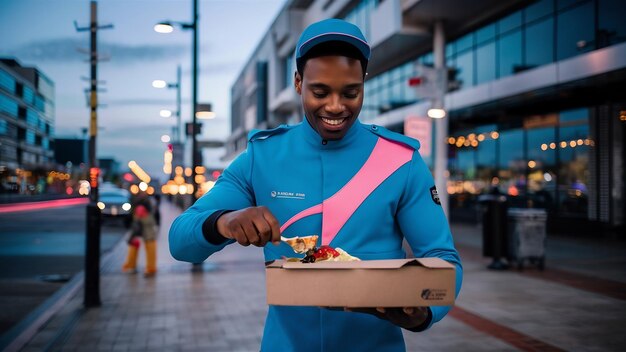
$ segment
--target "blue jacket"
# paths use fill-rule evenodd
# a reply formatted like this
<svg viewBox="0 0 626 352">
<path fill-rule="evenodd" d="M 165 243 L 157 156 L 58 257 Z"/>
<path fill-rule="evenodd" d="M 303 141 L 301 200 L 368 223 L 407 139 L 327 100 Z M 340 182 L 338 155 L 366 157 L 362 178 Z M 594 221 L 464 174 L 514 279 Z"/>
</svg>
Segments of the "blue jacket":
<svg viewBox="0 0 626 352">
<path fill-rule="evenodd" d="M 362 124 L 357 120 L 344 137 L 336 141 L 324 141 L 306 121 L 294 126 L 282 126 L 274 130 L 251 132 L 247 150 L 236 158 L 219 179 L 211 190 L 176 219 L 171 227 L 169 237 L 171 253 L 176 259 L 191 262 L 201 262 L 234 241 L 230 240 L 220 245 L 210 244 L 203 235 L 202 224 L 212 213 L 225 209 L 235 210 L 253 206 L 265 205 L 282 224 L 299 212 L 320 203 L 337 192 L 356 174 L 367 159 L 378 139 L 383 138 L 397 142 L 412 150 L 413 158 L 390 176 L 366 198 L 333 239 L 331 246 L 340 247 L 349 253 L 364 260 L 405 258 L 402 241 L 406 239 L 416 257 L 438 257 L 456 265 L 456 294 L 460 290 L 462 278 L 462 266 L 452 238 L 447 220 L 441 207 L 431 191 L 435 185 L 431 174 L 418 152 L 420 142 L 377 126 Z M 405 351 L 405 346 L 400 328 L 388 322 L 367 314 L 320 309 L 316 307 L 269 306 L 261 351 L 341 351 L 346 350 Z M 284 237 L 322 234 L 322 214 L 316 214 L 299 220 L 285 230 Z M 295 253 L 285 244 L 276 246 L 269 244 L 264 249 L 266 261 L 277 259 L 282 256 L 293 257 Z M 432 318 L 426 329 L 444 317 L 450 307 L 431 307 Z"/>
</svg>

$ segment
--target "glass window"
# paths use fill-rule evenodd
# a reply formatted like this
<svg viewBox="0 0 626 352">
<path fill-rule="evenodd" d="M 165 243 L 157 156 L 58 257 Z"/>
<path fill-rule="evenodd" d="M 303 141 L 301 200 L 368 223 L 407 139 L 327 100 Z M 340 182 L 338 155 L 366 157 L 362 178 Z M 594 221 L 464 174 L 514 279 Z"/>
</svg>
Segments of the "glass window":
<svg viewBox="0 0 626 352">
<path fill-rule="evenodd" d="M 456 52 L 459 53 L 472 48 L 474 44 L 474 33 L 472 32 L 462 37 L 456 41 Z"/>
<path fill-rule="evenodd" d="M 520 27 L 522 22 L 522 15 L 521 11 L 518 11 L 498 21 L 498 27 L 499 33 L 504 33 Z"/>
<path fill-rule="evenodd" d="M 6 113 L 15 117 L 19 116 L 18 115 L 18 104 L 12 99 L 7 96 L 0 94 L 0 111 L 2 111 Z"/>
<path fill-rule="evenodd" d="M 548 15 L 552 14 L 554 10 L 554 4 L 553 0 L 542 0 L 528 6 L 525 10 L 525 19 L 526 23 L 528 23 Z"/>
<path fill-rule="evenodd" d="M 559 128 L 559 137 L 560 141 L 558 146 L 559 160 L 558 188 L 559 190 L 559 209 L 561 213 L 565 215 L 587 217 L 589 169 L 589 147 L 585 142 L 589 137 L 589 128 L 587 124 L 563 127 Z"/>
<path fill-rule="evenodd" d="M 589 120 L 589 108 L 582 108 L 580 109 L 576 109 L 564 111 L 560 112 L 559 117 L 559 121 L 561 124 L 565 123 L 578 122 L 587 124 Z"/>
<path fill-rule="evenodd" d="M 446 44 L 445 52 L 446 58 L 450 58 L 454 56 L 456 52 L 455 46 L 455 42 L 451 42 Z"/>
<path fill-rule="evenodd" d="M 42 138 L 42 144 L 41 144 L 44 149 L 50 149 L 49 146 L 49 142 L 48 138 L 44 138 L 46 137 Z"/>
<path fill-rule="evenodd" d="M 495 24 L 491 24 L 477 30 L 476 33 L 476 40 L 477 44 L 480 44 L 495 38 L 496 32 L 496 28 Z"/>
<path fill-rule="evenodd" d="M 498 50 L 499 64 L 498 77 L 504 77 L 516 73 L 522 63 L 522 36 L 520 30 L 501 36 L 498 42 Z"/>
<path fill-rule="evenodd" d="M 496 125 L 490 125 L 488 126 L 482 126 L 477 129 L 477 136 L 479 143 L 476 149 L 477 174 L 477 178 L 480 182 L 481 188 L 478 192 L 484 192 L 486 187 L 490 185 L 494 176 L 497 176 L 497 169 L 496 150 L 498 141 L 490 138 L 490 132 L 496 130 Z M 478 133 L 482 131 L 484 133 Z"/>
<path fill-rule="evenodd" d="M 26 116 L 26 121 L 28 125 L 37 128 L 39 125 L 39 119 L 38 114 L 34 111 L 30 109 L 27 109 Z"/>
<path fill-rule="evenodd" d="M 25 139 L 27 144 L 29 144 L 34 145 L 35 143 L 36 136 L 34 132 L 35 131 L 27 130 L 26 133 Z"/>
<path fill-rule="evenodd" d="M 457 164 L 458 170 L 462 174 L 464 179 L 474 179 L 476 173 L 475 166 L 476 168 L 475 161 L 475 155 L 473 148 L 460 148 L 457 154 Z"/>
<path fill-rule="evenodd" d="M 525 31 L 525 67 L 534 67 L 544 65 L 553 62 L 554 54 L 554 41 L 553 30 L 554 22 L 553 18 L 546 18 L 548 19 L 527 25 Z"/>
<path fill-rule="evenodd" d="M 602 47 L 625 41 L 626 41 L 626 21 L 624 18 L 624 14 L 626 11 L 626 4 L 624 4 L 623 0 L 600 0 L 598 3 L 598 36 L 599 46 Z"/>
<path fill-rule="evenodd" d="M 37 89 L 38 91 L 41 95 L 49 100 L 53 100 L 55 99 L 54 90 L 54 83 L 49 79 L 45 76 L 38 72 Z"/>
<path fill-rule="evenodd" d="M 593 50 L 594 32 L 594 10 L 593 3 L 588 3 L 572 8 L 559 14 L 557 20 L 557 59 L 562 60 L 586 52 Z"/>
<path fill-rule="evenodd" d="M 291 54 L 284 58 L 285 76 L 284 88 L 288 88 L 293 86 L 294 72 L 295 72 L 294 57 L 295 53 L 293 51 Z"/>
<path fill-rule="evenodd" d="M 580 0 L 557 0 L 559 10 L 562 9 L 569 7 L 577 3 L 579 3 L 582 1 Z"/>
<path fill-rule="evenodd" d="M 0 120 L 0 135 L 7 135 L 8 133 L 8 124 L 6 120 Z"/>
<path fill-rule="evenodd" d="M 456 66 L 458 71 L 457 75 L 457 79 L 461 82 L 461 88 L 465 88 L 470 87 L 474 85 L 474 64 L 473 51 L 468 51 L 457 57 L 457 64 Z"/>
<path fill-rule="evenodd" d="M 45 110 L 45 103 L 44 98 L 40 96 L 36 96 L 35 99 L 35 106 L 40 112 L 44 112 Z"/>
<path fill-rule="evenodd" d="M 527 131 L 527 147 L 528 167 L 528 191 L 533 194 L 532 200 L 534 207 L 550 209 L 554 209 L 556 204 L 556 177 L 557 173 L 556 162 L 556 127 L 541 128 L 531 129 Z"/>
<path fill-rule="evenodd" d="M 26 86 L 24 86 L 23 89 L 23 100 L 28 104 L 34 105 L 34 99 L 35 95 L 33 90 Z"/>
<path fill-rule="evenodd" d="M 499 143 L 499 154 L 498 161 L 499 171 L 498 175 L 500 184 L 500 191 L 514 197 L 525 194 L 526 176 L 526 171 L 527 163 L 524 157 L 524 131 L 520 129 L 501 131 L 498 139 Z"/>
<path fill-rule="evenodd" d="M 4 88 L 6 90 L 11 93 L 15 93 L 16 86 L 16 82 L 14 78 L 8 73 L 0 68 L 0 88 Z"/>
<path fill-rule="evenodd" d="M 476 59 L 477 63 L 476 68 L 476 83 L 479 84 L 489 81 L 494 80 L 496 76 L 496 65 L 495 42 L 491 41 L 493 42 L 483 45 L 479 46 L 476 51 Z"/>
<path fill-rule="evenodd" d="M 430 52 L 421 57 L 421 63 L 425 65 L 431 65 L 434 63 L 433 54 L 434 53 Z"/>
</svg>

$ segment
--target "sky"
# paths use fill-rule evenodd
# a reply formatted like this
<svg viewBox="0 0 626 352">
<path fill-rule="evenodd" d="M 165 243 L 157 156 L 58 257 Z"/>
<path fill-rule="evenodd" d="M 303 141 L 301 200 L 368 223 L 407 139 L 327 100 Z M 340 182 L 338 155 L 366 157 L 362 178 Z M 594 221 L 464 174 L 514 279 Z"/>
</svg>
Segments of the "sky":
<svg viewBox="0 0 626 352">
<path fill-rule="evenodd" d="M 176 67 L 181 64 L 182 72 L 181 94 L 182 105 L 181 114 L 183 123 L 191 121 L 191 71 L 192 32 L 177 29 L 171 34 L 158 34 L 153 29 L 154 24 L 165 20 L 192 22 L 192 0 L 98 0 L 98 25 L 112 24 L 115 28 L 98 31 L 98 50 L 101 55 L 110 56 L 110 60 L 101 62 L 98 67 L 98 79 L 106 82 L 100 87 L 107 91 L 99 93 L 98 123 L 97 153 L 99 158 L 114 157 L 124 166 L 133 159 L 153 177 L 163 179 L 163 153 L 167 145 L 161 141 L 162 134 L 170 134 L 176 122 L 175 117 L 165 118 L 159 116 L 160 109 L 176 110 L 176 89 L 156 89 L 151 86 L 153 80 L 162 79 L 168 82 L 176 82 Z M 90 67 L 86 55 L 78 50 L 89 48 L 89 32 L 76 32 L 74 21 L 81 27 L 89 26 L 90 0 L 0 0 L 0 57 L 14 57 L 23 65 L 36 67 L 55 83 L 55 136 L 59 138 L 78 138 L 82 136 L 82 129 L 88 126 L 89 112 L 84 91 L 89 85 L 83 78 L 89 77 Z M 230 89 L 236 78 L 284 4 L 286 0 L 199 0 L 199 58 L 198 103 L 211 103 L 217 117 L 212 120 L 205 120 L 199 140 L 223 140 L 230 134 Z M 222 149 L 204 150 L 204 165 L 210 167 L 224 166 L 219 159 L 224 153 Z"/>
</svg>

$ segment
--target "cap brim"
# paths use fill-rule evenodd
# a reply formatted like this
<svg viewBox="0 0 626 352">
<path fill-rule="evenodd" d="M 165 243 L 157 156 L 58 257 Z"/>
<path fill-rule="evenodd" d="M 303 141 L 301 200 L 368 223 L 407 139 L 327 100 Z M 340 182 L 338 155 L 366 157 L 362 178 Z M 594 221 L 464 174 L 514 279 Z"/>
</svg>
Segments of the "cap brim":
<svg viewBox="0 0 626 352">
<path fill-rule="evenodd" d="M 353 46 L 356 47 L 366 60 L 370 59 L 371 50 L 369 46 L 366 42 L 359 38 L 345 33 L 333 32 L 325 33 L 314 37 L 301 44 L 298 51 L 297 59 L 305 56 L 310 49 L 322 43 L 332 41 L 337 41 L 344 42 Z"/>
</svg>

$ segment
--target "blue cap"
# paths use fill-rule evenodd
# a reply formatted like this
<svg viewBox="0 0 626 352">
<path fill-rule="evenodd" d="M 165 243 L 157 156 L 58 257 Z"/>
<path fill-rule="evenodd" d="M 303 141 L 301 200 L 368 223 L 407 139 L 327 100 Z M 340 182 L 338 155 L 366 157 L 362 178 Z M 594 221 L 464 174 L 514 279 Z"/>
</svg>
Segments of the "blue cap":
<svg viewBox="0 0 626 352">
<path fill-rule="evenodd" d="M 356 26 L 343 20 L 337 19 L 327 19 L 309 25 L 302 33 L 298 41 L 295 53 L 296 61 L 306 55 L 306 53 L 319 44 L 330 41 L 341 41 L 356 47 L 368 62 L 370 58 L 371 49 L 360 29 Z"/>
</svg>

